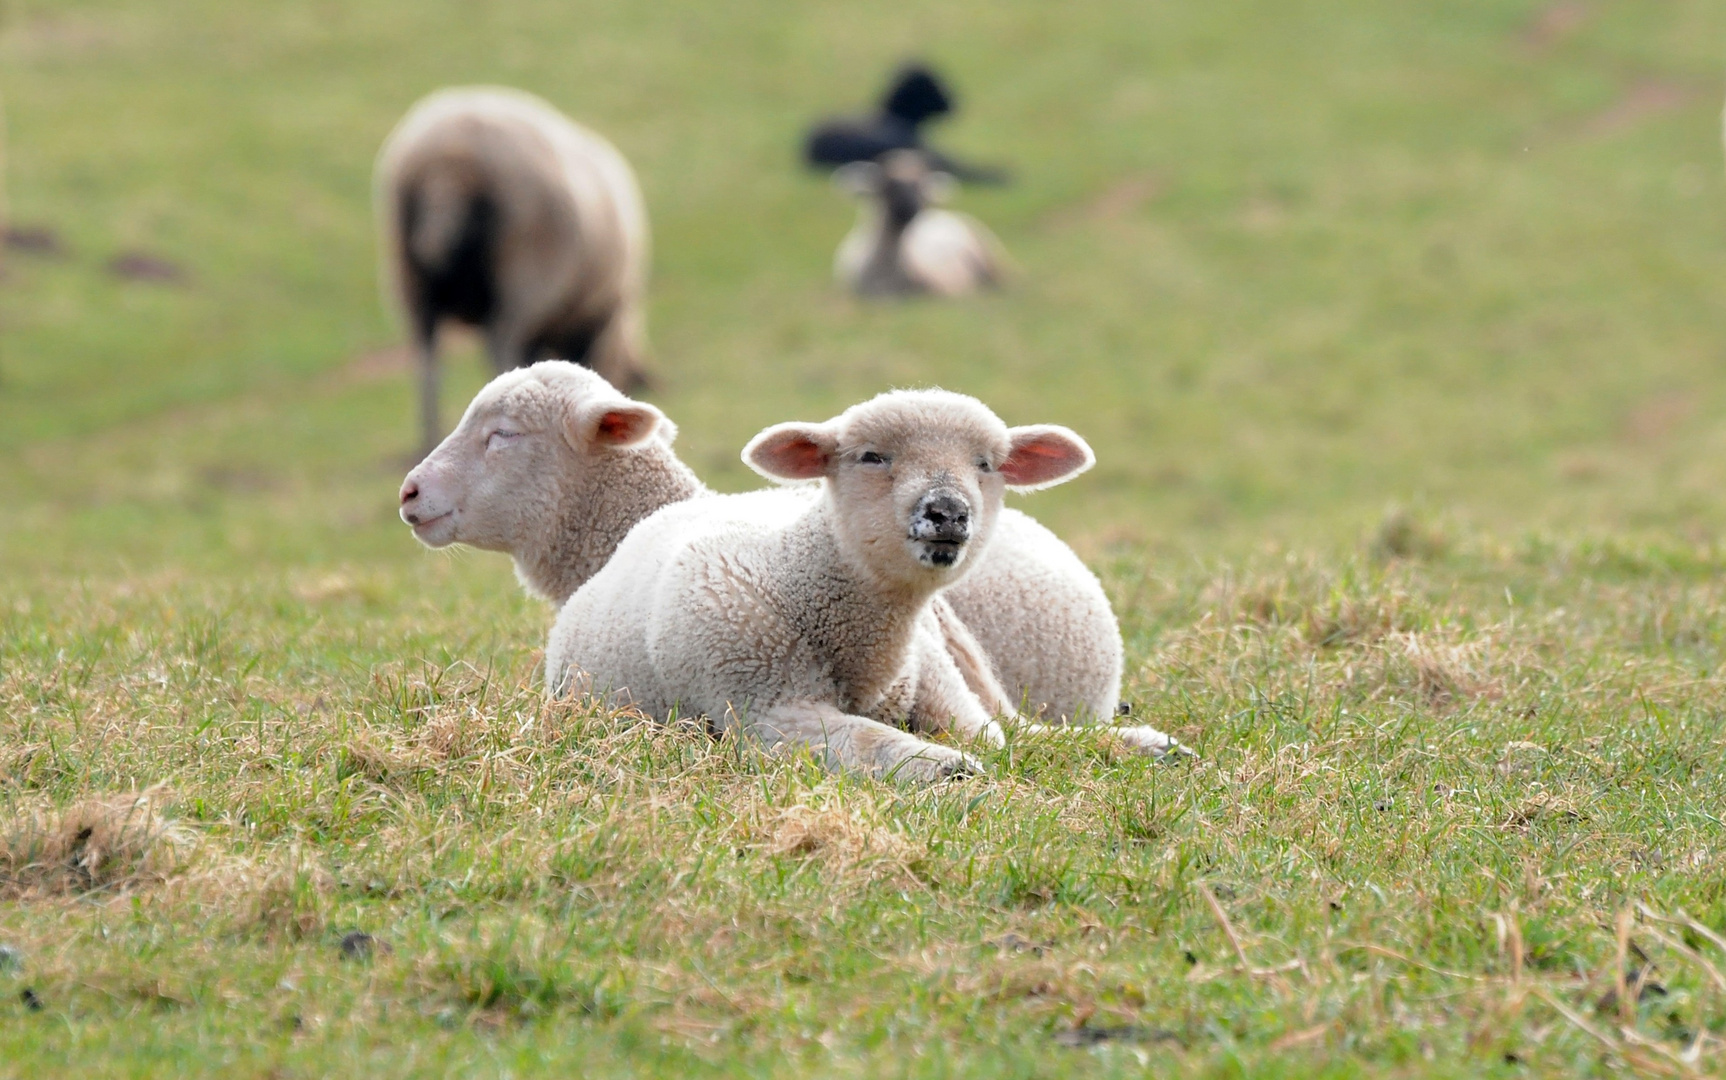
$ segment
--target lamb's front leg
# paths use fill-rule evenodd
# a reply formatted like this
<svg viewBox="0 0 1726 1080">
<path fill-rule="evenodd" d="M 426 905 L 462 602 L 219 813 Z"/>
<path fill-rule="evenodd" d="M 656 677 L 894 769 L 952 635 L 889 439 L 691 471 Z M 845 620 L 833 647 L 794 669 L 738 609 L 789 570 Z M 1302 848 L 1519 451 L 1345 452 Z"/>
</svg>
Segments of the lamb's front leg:
<svg viewBox="0 0 1726 1080">
<path fill-rule="evenodd" d="M 1003 694 L 996 702 L 984 702 L 972 691 L 970 681 L 957 664 L 943 639 L 939 635 L 920 636 L 915 643 L 912 659 L 916 675 L 916 688 L 908 719 L 912 730 L 922 732 L 951 731 L 963 740 L 978 740 L 992 747 L 1003 745 L 1005 740 L 997 715 L 1014 715 Z"/>
<path fill-rule="evenodd" d="M 920 632 L 912 656 L 917 683 L 909 718 L 912 730 L 930 732 L 952 730 L 963 739 L 979 739 L 994 747 L 1004 744 L 1003 725 L 1021 734 L 1055 738 L 1089 737 L 1108 742 L 1123 752 L 1160 758 L 1171 752 L 1189 754 L 1193 752 L 1162 731 L 1146 725 L 1113 727 L 1091 724 L 1070 725 L 1038 723 L 1018 713 L 999 689 L 984 659 L 979 667 L 964 664 L 967 655 L 979 660 L 984 656 L 964 624 L 949 611 L 929 633 Z"/>
<path fill-rule="evenodd" d="M 1012 715 L 1018 710 L 997 678 L 986 652 L 944 596 L 937 596 L 930 606 L 930 615 L 942 646 L 969 690 L 991 716 Z"/>
<path fill-rule="evenodd" d="M 841 710 L 826 702 L 804 700 L 784 702 L 748 714 L 744 730 L 769 747 L 785 743 L 801 744 L 818 753 L 829 768 L 850 769 L 879 776 L 931 781 L 958 774 L 982 771 L 978 761 L 953 748 L 929 742 L 907 732 Z"/>
</svg>

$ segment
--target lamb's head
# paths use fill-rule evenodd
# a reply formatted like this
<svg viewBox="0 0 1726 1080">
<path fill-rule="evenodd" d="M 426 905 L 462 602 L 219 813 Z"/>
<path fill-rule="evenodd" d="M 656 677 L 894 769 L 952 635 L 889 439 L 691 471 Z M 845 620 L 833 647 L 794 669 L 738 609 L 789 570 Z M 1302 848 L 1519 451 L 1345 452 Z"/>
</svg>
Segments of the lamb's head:
<svg viewBox="0 0 1726 1080">
<path fill-rule="evenodd" d="M 546 361 L 499 375 L 477 394 L 454 431 L 409 473 L 400 490 L 400 514 L 420 541 L 433 548 L 459 543 L 520 556 L 548 537 L 564 498 L 605 455 L 635 451 L 657 440 L 669 445 L 676 428 L 654 406 L 630 400 L 589 369 L 564 361 Z"/>
<path fill-rule="evenodd" d="M 852 162 L 835 171 L 835 184 L 854 195 L 877 202 L 889 220 L 900 225 L 908 224 L 925 206 L 946 201 L 956 184 L 951 174 L 932 169 L 924 155 L 914 150 L 895 150 L 883 155 L 878 161 Z"/>
<path fill-rule="evenodd" d="M 840 549 L 848 560 L 886 583 L 930 589 L 950 584 L 974 562 L 998 516 L 1005 490 L 1032 490 L 1061 482 L 1091 466 L 1095 458 L 1083 439 L 1064 427 L 1044 425 L 1010 428 L 975 398 L 939 390 L 889 392 L 854 407 L 824 424 L 795 423 L 776 425 L 756 436 L 744 450 L 744 460 L 763 475 L 780 480 L 823 479 Z"/>
</svg>

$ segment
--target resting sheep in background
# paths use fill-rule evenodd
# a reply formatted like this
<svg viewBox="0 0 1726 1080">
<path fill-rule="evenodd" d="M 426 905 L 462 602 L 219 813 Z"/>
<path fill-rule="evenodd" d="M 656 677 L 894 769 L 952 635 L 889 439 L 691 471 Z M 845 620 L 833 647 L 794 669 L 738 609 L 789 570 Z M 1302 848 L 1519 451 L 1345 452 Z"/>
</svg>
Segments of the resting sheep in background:
<svg viewBox="0 0 1726 1080">
<path fill-rule="evenodd" d="M 1091 465 L 1090 449 L 1068 429 L 1044 425 L 1009 429 L 979 401 L 943 391 L 895 391 L 852 408 L 826 424 L 779 424 L 758 435 L 744 451 L 745 460 L 764 475 L 786 481 L 821 480 L 821 494 L 787 517 L 784 491 L 692 499 L 663 508 L 632 530 L 604 567 L 569 599 L 556 619 L 546 651 L 546 685 L 552 693 L 597 692 L 656 716 L 704 716 L 716 730 L 741 729 L 766 743 L 807 745 L 831 767 L 926 780 L 977 766 L 963 751 L 919 739 L 898 724 L 1000 744 L 1002 731 L 958 669 L 930 619 L 936 595 L 971 570 L 992 536 L 1007 486 L 1027 491 L 1061 482 Z M 1150 728 L 1121 729 L 1116 736 L 1148 753 L 1162 753 L 1173 741 Z"/>
<path fill-rule="evenodd" d="M 1001 284 L 1007 270 L 1005 250 L 990 231 L 972 216 L 928 206 L 944 199 L 954 183 L 949 175 L 931 170 L 925 158 L 916 151 L 894 151 L 877 162 L 855 162 L 835 172 L 835 182 L 861 199 L 857 223 L 841 244 L 834 260 L 835 277 L 848 289 L 863 296 L 903 296 L 925 294 L 946 297 L 962 296 Z"/>
<path fill-rule="evenodd" d="M 384 274 L 410 325 L 421 368 L 422 450 L 428 453 L 442 435 L 438 417 L 437 332 L 446 317 L 482 330 L 491 361 L 498 372 L 550 357 L 580 362 L 626 390 L 643 381 L 645 341 L 643 305 L 650 242 L 643 202 L 629 164 L 608 141 L 572 122 L 538 97 L 505 88 L 442 89 L 417 103 L 384 142 L 375 170 L 376 211 L 381 231 Z"/>
<path fill-rule="evenodd" d="M 899 70 L 873 116 L 828 120 L 816 125 L 805 138 L 804 157 L 814 167 L 835 167 L 854 162 L 872 161 L 893 150 L 908 149 L 922 151 L 936 167 L 969 183 L 1004 183 L 1007 176 L 1000 168 L 966 165 L 924 145 L 921 128 L 931 120 L 950 114 L 956 108 L 952 93 L 934 71 L 920 64 L 907 64 Z"/>
<path fill-rule="evenodd" d="M 401 516 L 431 548 L 460 543 L 511 554 L 524 587 L 560 606 L 604 565 L 628 532 L 660 508 L 696 499 L 739 500 L 739 496 L 716 496 L 678 459 L 671 445 L 676 430 L 657 408 L 628 398 L 591 373 L 566 362 L 545 362 L 497 377 L 474 398 L 455 431 L 409 474 L 401 489 Z M 1005 688 L 1006 700 L 989 703 L 990 710 L 1037 712 L 1051 719 L 1096 720 L 1111 716 L 1119 699 L 1123 649 L 1116 621 L 1100 582 L 1066 544 L 1034 519 L 1009 507 L 997 519 L 994 539 L 972 570 L 944 593 L 936 606 L 954 612 L 966 630 L 949 634 L 949 648 L 964 660 L 965 643 L 974 639 L 983 656 L 964 670 L 974 691 L 986 696 L 991 684 Z M 788 518 L 800 513 L 816 493 L 804 486 L 761 492 L 749 512 Z"/>
</svg>

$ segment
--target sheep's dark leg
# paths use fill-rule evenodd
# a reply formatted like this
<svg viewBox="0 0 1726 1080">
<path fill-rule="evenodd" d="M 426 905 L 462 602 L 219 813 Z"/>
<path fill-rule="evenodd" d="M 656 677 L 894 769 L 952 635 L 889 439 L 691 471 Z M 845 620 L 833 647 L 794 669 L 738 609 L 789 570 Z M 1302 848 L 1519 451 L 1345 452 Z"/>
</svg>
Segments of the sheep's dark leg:
<svg viewBox="0 0 1726 1080">
<path fill-rule="evenodd" d="M 515 368 L 528 365 L 534 358 L 527 355 L 527 350 L 519 332 L 507 331 L 496 323 L 485 328 L 486 350 L 495 374 L 502 374 Z"/>
<path fill-rule="evenodd" d="M 432 452 L 441 440 L 442 434 L 439 414 L 440 376 L 436 347 L 436 330 L 435 319 L 422 319 L 416 334 L 416 348 L 420 379 L 420 415 L 422 432 L 420 454 L 422 460 Z"/>
<path fill-rule="evenodd" d="M 652 379 L 642 365 L 643 337 L 638 313 L 630 310 L 620 310 L 598 327 L 579 330 L 565 343 L 569 359 L 583 363 L 624 393 L 631 393 L 651 386 Z M 578 349 L 585 355 L 576 355 Z"/>
</svg>

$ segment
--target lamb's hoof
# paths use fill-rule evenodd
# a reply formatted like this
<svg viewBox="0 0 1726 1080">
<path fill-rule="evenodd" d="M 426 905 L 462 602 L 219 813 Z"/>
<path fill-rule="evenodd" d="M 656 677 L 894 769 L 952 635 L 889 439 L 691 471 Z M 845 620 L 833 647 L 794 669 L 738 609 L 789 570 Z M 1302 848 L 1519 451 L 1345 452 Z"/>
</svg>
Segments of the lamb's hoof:
<svg viewBox="0 0 1726 1080">
<path fill-rule="evenodd" d="M 980 774 L 983 770 L 982 763 L 972 756 L 945 746 L 931 745 L 920 750 L 916 755 L 903 759 L 888 772 L 889 778 L 913 782 L 935 782 L 943 780 Z"/>
<path fill-rule="evenodd" d="M 1144 725 L 1110 729 L 1111 733 L 1121 746 L 1133 753 L 1158 759 L 1162 759 L 1172 756 L 1196 756 L 1193 750 L 1180 743 L 1171 736 L 1154 728 Z"/>
<path fill-rule="evenodd" d="M 944 765 L 939 775 L 939 779 L 957 778 L 981 775 L 984 770 L 982 763 L 977 759 L 967 754 L 961 754 L 958 761 Z"/>
</svg>

